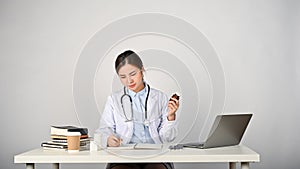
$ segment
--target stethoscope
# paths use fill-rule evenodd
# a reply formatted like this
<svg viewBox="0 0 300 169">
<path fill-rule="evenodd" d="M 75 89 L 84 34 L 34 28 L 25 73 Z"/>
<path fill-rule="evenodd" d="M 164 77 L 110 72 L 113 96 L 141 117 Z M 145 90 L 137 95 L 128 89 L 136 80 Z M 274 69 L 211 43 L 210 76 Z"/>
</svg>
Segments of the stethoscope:
<svg viewBox="0 0 300 169">
<path fill-rule="evenodd" d="M 134 120 L 132 118 L 133 116 L 133 110 L 132 99 L 130 95 L 126 93 L 126 89 L 124 86 L 124 93 L 121 97 L 121 104 L 123 112 L 124 115 L 126 119 L 125 122 L 129 122 Z M 130 101 L 131 109 L 131 119 L 128 118 L 124 109 L 123 102 L 124 97 L 128 97 Z M 147 83 L 148 90 L 145 102 L 145 117 L 144 122 L 143 122 L 145 126 L 149 126 L 149 121 L 147 115 L 147 104 L 150 91 L 150 87 Z"/>
</svg>

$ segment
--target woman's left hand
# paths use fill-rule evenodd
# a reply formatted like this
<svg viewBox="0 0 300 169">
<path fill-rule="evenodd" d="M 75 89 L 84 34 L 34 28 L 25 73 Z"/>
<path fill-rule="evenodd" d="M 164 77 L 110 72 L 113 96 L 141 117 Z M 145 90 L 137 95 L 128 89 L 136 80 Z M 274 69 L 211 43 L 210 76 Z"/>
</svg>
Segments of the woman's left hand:
<svg viewBox="0 0 300 169">
<path fill-rule="evenodd" d="M 179 100 L 175 99 L 176 98 L 171 98 L 168 104 L 168 120 L 170 121 L 174 121 L 176 119 L 176 115 L 175 113 L 179 107 Z"/>
</svg>

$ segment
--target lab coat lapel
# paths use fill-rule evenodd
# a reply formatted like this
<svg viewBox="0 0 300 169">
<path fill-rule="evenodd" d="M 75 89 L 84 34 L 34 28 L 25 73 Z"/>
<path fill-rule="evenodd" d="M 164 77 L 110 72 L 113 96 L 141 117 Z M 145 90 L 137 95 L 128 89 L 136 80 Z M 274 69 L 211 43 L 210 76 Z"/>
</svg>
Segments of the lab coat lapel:
<svg viewBox="0 0 300 169">
<path fill-rule="evenodd" d="M 157 96 L 153 93 L 155 91 L 150 91 L 150 93 L 148 101 L 148 120 L 152 121 L 155 117 L 157 113 L 157 109 L 156 111 L 158 105 L 157 104 L 158 100 Z"/>
</svg>

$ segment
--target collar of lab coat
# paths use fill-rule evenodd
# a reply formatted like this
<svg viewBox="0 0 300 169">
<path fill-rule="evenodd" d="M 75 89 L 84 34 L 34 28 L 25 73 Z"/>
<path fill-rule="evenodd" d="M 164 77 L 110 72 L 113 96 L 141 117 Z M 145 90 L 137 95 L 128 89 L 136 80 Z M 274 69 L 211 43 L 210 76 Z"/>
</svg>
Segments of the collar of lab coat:
<svg viewBox="0 0 300 169">
<path fill-rule="evenodd" d="M 147 94 L 148 90 L 147 82 L 146 84 L 144 81 L 144 87 L 141 91 L 137 92 L 137 93 L 127 88 L 126 89 L 127 93 L 129 94 L 132 99 L 133 99 L 138 95 L 143 95 Z"/>
</svg>

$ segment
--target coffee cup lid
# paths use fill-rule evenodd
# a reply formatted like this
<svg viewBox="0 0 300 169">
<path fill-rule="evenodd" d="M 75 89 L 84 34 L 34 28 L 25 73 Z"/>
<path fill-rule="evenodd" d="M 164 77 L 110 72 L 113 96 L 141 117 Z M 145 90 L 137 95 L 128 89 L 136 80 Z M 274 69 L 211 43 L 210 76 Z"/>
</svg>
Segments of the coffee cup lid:
<svg viewBox="0 0 300 169">
<path fill-rule="evenodd" d="M 80 136 L 82 134 L 79 132 L 67 132 L 67 136 Z"/>
</svg>

